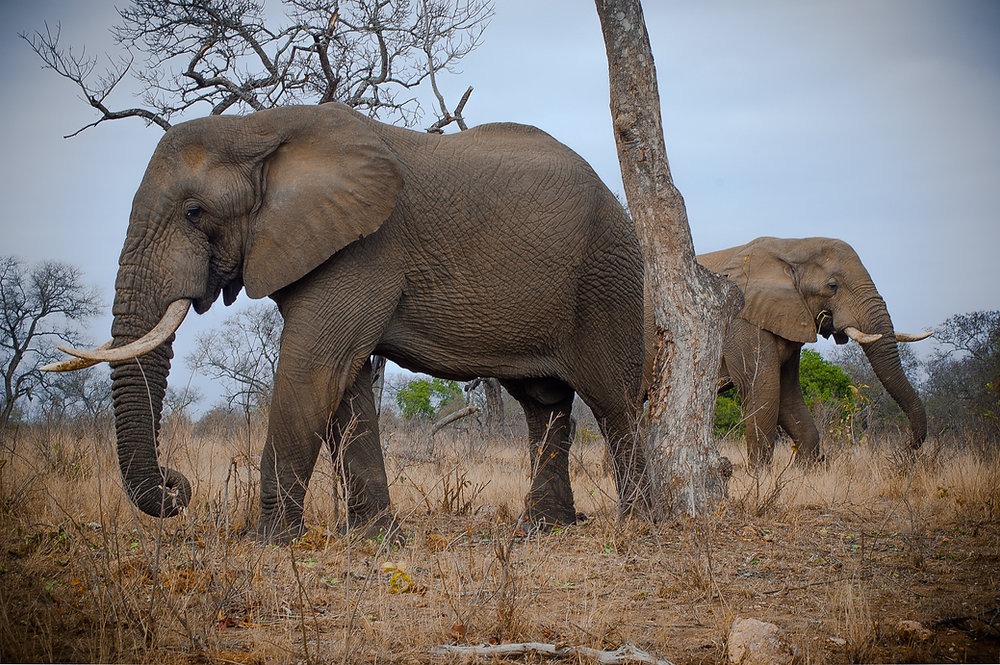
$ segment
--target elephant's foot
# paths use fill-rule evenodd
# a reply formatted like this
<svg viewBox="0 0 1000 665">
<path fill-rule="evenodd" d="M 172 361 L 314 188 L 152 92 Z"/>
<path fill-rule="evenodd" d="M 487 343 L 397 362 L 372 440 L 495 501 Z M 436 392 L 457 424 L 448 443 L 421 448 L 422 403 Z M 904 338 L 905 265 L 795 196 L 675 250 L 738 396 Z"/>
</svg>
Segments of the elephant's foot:
<svg viewBox="0 0 1000 665">
<path fill-rule="evenodd" d="M 826 456 L 819 451 L 818 449 L 808 451 L 798 450 L 794 451 L 794 462 L 798 467 L 806 469 L 811 469 L 823 464 L 826 460 Z"/>
<path fill-rule="evenodd" d="M 385 544 L 391 547 L 403 547 L 406 542 L 406 535 L 393 514 L 387 511 L 382 511 L 377 516 L 370 518 L 357 515 L 349 515 L 348 522 L 342 531 L 347 535 L 360 534 L 364 539 L 373 541 L 380 544 Z"/>
<path fill-rule="evenodd" d="M 301 536 L 306 532 L 305 524 L 301 517 L 284 520 L 272 519 L 262 516 L 250 536 L 256 541 L 262 544 L 283 545 L 288 545 Z"/>
<path fill-rule="evenodd" d="M 773 444 L 769 446 L 748 446 L 747 467 L 748 472 L 752 473 L 757 472 L 765 472 L 769 470 L 773 459 L 774 448 Z"/>
<path fill-rule="evenodd" d="M 525 509 L 521 517 L 521 523 L 530 527 L 532 531 L 548 532 L 559 526 L 567 526 L 585 522 L 588 518 L 585 514 L 576 512 L 574 504 L 542 499 L 534 499 L 529 496 L 527 500 Z"/>
</svg>

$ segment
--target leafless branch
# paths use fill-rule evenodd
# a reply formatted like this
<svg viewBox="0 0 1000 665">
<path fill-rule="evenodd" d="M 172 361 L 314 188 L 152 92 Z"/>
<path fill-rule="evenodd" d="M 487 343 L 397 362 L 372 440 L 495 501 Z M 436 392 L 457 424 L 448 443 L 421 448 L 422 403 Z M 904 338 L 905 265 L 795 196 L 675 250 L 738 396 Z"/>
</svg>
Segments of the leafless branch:
<svg viewBox="0 0 1000 665">
<path fill-rule="evenodd" d="M 495 658 L 530 655 L 560 658 L 572 658 L 581 657 L 592 659 L 599 664 L 614 665 L 625 663 L 646 663 L 654 665 L 672 665 L 671 662 L 637 649 L 634 645 L 627 643 L 612 651 L 602 650 L 581 646 L 561 646 L 535 642 L 471 646 L 441 645 L 430 650 L 433 654 L 447 655 L 458 654 L 465 657 L 480 656 Z"/>
<path fill-rule="evenodd" d="M 167 130 L 173 117 L 207 104 L 211 114 L 256 110 L 282 105 L 340 101 L 374 117 L 413 126 L 422 114 L 416 92 L 428 79 L 441 116 L 434 125 L 439 130 L 454 121 L 464 128 L 462 113 L 469 92 L 450 114 L 436 80 L 442 70 L 454 73 L 456 63 L 478 45 L 493 13 L 491 0 L 285 0 L 285 24 L 268 27 L 261 0 L 133 0 L 119 12 L 120 22 L 112 27 L 112 35 L 123 52 L 99 72 L 98 59 L 61 47 L 59 27 L 21 35 L 48 67 L 79 87 L 87 103 L 99 112 L 99 118 L 69 136 L 108 120 L 136 116 Z M 143 101 L 143 106 L 115 109 L 109 100 L 117 94 L 133 94 Z"/>
<path fill-rule="evenodd" d="M 431 431 L 432 436 L 445 427 L 456 421 L 474 414 L 480 410 L 477 405 L 470 405 L 447 415 L 435 422 Z"/>
</svg>

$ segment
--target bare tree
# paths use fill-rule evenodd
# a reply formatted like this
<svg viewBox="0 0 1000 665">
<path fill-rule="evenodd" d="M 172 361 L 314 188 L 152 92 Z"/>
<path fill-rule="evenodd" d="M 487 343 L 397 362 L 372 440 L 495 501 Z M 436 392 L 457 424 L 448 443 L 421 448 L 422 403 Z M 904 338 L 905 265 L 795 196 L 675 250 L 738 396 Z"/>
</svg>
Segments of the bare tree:
<svg viewBox="0 0 1000 665">
<path fill-rule="evenodd" d="M 1000 358 L 1000 310 L 978 311 L 953 315 L 935 329 L 934 338 L 942 348 L 938 351 L 937 356 L 968 356 L 981 363 L 997 362 Z"/>
<path fill-rule="evenodd" d="M 499 379 L 493 378 L 477 378 L 463 387 L 469 403 L 485 409 L 485 421 L 483 425 L 488 433 L 497 434 L 503 424 L 504 418 L 504 407 L 502 389 Z"/>
<path fill-rule="evenodd" d="M 439 131 L 453 121 L 464 128 L 462 112 L 471 87 L 451 111 L 437 85 L 437 74 L 454 71 L 459 61 L 478 46 L 494 11 L 490 0 L 285 0 L 283 18 L 266 11 L 262 0 L 134 0 L 118 12 L 121 20 L 111 31 L 121 52 L 109 58 L 102 69 L 100 59 L 62 44 L 59 25 L 20 35 L 51 70 L 73 82 L 100 117 L 77 132 L 109 120 L 137 117 L 167 130 L 175 115 L 244 112 L 284 105 L 341 101 L 372 117 L 413 126 L 423 114 L 416 90 L 427 83 L 433 92 L 436 120 L 428 131 Z M 113 107 L 113 95 L 128 78 L 139 84 L 141 107 Z"/>
<path fill-rule="evenodd" d="M 111 422 L 113 417 L 112 404 L 112 386 L 106 367 L 92 367 L 72 372 L 44 374 L 45 382 L 39 389 L 44 392 L 45 397 L 39 410 L 46 420 L 51 422 L 84 421 L 89 422 L 94 432 L 100 432 L 102 427 Z"/>
<path fill-rule="evenodd" d="M 653 473 L 653 511 L 669 516 L 702 513 L 726 493 L 731 464 L 719 455 L 712 433 L 713 418 L 723 331 L 737 310 L 741 298 L 738 290 L 697 264 L 683 199 L 672 180 L 664 142 L 655 66 L 639 0 L 595 0 L 608 55 L 612 119 L 628 204 L 636 222 L 646 265 L 646 279 L 654 312 L 657 342 L 654 385 L 650 388 L 647 439 Z"/>
<path fill-rule="evenodd" d="M 1000 443 L 1000 309 L 953 315 L 936 328 L 934 335 L 939 345 L 935 352 L 926 362 L 927 379 L 923 387 L 929 412 L 939 433 L 968 434 L 970 439 L 980 438 L 992 444 Z"/>
<path fill-rule="evenodd" d="M 79 327 L 102 310 L 103 304 L 96 288 L 83 286 L 81 270 L 68 264 L 52 261 L 41 262 L 30 268 L 13 256 L 0 257 L 0 370 L 3 382 L 3 402 L 0 409 L 0 429 L 7 426 L 18 402 L 24 398 L 30 399 L 45 383 L 39 367 L 62 356 L 54 347 L 57 342 L 73 345 L 86 344 Z"/>
<path fill-rule="evenodd" d="M 225 391 L 224 397 L 230 405 L 238 404 L 246 411 L 265 406 L 270 402 L 276 370 L 282 322 L 279 312 L 271 303 L 257 303 L 227 318 L 220 329 L 211 330 L 198 337 L 196 350 L 187 360 L 189 367 L 221 382 Z"/>
</svg>

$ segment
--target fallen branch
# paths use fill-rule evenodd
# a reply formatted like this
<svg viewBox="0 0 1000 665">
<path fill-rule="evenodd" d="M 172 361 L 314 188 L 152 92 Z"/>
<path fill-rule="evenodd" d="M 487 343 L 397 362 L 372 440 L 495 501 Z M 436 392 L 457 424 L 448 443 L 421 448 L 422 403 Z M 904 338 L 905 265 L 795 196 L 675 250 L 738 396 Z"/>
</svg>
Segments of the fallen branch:
<svg viewBox="0 0 1000 665">
<path fill-rule="evenodd" d="M 638 649 L 629 642 L 612 651 L 602 650 L 581 646 L 561 646 L 536 642 L 470 646 L 442 645 L 430 649 L 432 654 L 442 655 L 455 654 L 466 656 L 505 657 L 514 656 L 537 655 L 560 658 L 575 656 L 581 656 L 594 659 L 598 663 L 604 665 L 616 665 L 624 663 L 646 663 L 654 665 L 675 665 L 669 661 L 651 655 Z"/>
<path fill-rule="evenodd" d="M 446 426 L 460 419 L 471 415 L 479 411 L 479 407 L 475 405 L 471 405 L 451 413 L 434 423 L 431 433 L 432 436 L 442 429 Z"/>
</svg>

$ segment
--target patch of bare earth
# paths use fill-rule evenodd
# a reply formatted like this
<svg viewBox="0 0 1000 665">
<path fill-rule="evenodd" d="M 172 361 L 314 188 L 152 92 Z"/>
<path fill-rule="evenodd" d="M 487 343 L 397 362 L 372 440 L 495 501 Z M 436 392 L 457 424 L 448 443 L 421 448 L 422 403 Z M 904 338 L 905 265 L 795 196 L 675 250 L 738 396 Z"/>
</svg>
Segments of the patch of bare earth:
<svg viewBox="0 0 1000 665">
<path fill-rule="evenodd" d="M 803 472 L 780 463 L 757 479 L 747 473 L 732 445 L 725 452 L 737 462 L 729 500 L 706 519 L 667 525 L 618 520 L 602 449 L 592 442 L 577 446 L 572 474 L 579 509 L 591 516 L 588 522 L 548 534 L 524 533 L 515 523 L 528 474 L 527 452 L 519 441 L 444 441 L 419 456 L 400 434 L 391 435 L 388 459 L 393 495 L 410 537 L 402 549 L 338 535 L 341 508 L 330 461 L 324 457 L 310 486 L 307 535 L 291 549 L 256 545 L 240 535 L 256 511 L 256 455 L 246 440 L 175 434 L 163 450 L 193 480 L 196 500 L 183 517 L 162 522 L 136 514 L 123 497 L 112 450 L 96 438 L 49 432 L 7 440 L 0 480 L 0 661 L 195 663 L 465 662 L 460 655 L 432 655 L 434 646 L 540 642 L 612 650 L 625 643 L 675 663 L 727 663 L 726 636 L 736 616 L 776 623 L 798 647 L 805 663 L 1000 661 L 1000 463 L 995 453 L 928 447 L 917 461 L 898 460 L 888 449 L 854 448 L 836 451 L 825 467 Z M 482 662 L 543 662 L 538 655 Z"/>
</svg>

